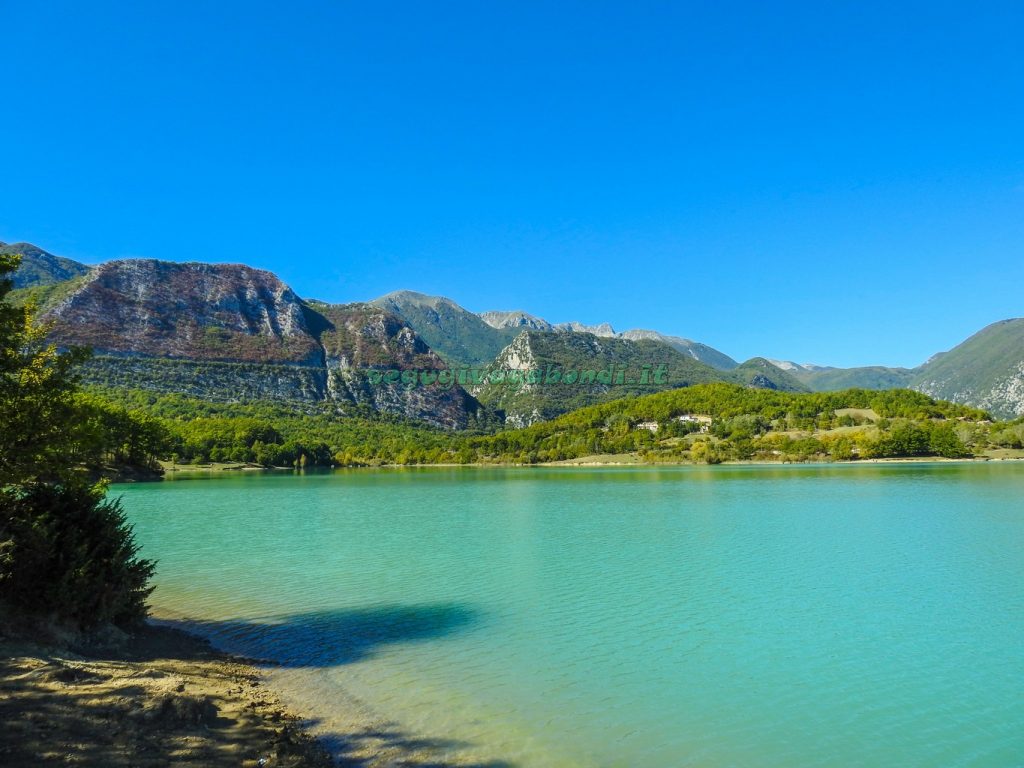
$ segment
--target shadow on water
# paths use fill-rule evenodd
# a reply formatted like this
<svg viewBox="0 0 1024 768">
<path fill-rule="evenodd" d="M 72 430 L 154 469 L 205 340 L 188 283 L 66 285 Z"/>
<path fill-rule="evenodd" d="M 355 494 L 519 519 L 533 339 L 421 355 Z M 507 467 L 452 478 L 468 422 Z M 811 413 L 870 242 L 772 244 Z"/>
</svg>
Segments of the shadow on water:
<svg viewBox="0 0 1024 768">
<path fill-rule="evenodd" d="M 406 765 L 412 768 L 517 768 L 516 764 L 502 760 L 491 760 L 484 762 L 449 761 L 437 754 L 457 754 L 458 750 L 472 745 L 458 740 L 414 737 L 393 728 L 382 727 L 363 730 L 352 734 L 333 734 L 321 735 L 318 739 L 324 746 L 340 768 L 368 768 L 379 763 L 379 757 L 360 757 L 362 753 L 377 754 L 398 752 L 404 756 L 398 761 L 385 763 L 389 765 Z M 314 727 L 317 723 L 313 721 L 307 724 Z"/>
<path fill-rule="evenodd" d="M 207 638 L 214 646 L 290 669 L 336 667 L 368 658 L 387 645 L 438 640 L 469 628 L 480 621 L 479 612 L 465 605 L 442 603 L 415 605 L 381 605 L 362 608 L 313 612 L 277 617 L 215 621 L 163 620 L 154 623 L 183 630 Z M 502 761 L 468 763 L 463 760 L 451 763 L 449 757 L 473 745 L 453 739 L 414 736 L 390 725 L 358 729 L 348 733 L 318 731 L 318 738 L 339 765 L 360 768 L 379 765 L 382 755 L 399 754 L 403 764 L 423 768 L 452 768 L 456 765 L 472 768 L 514 768 L 514 764 Z M 320 721 L 312 720 L 306 724 L 315 729 Z"/>
<path fill-rule="evenodd" d="M 317 612 L 270 619 L 196 622 L 161 620 L 141 629 L 126 648 L 88 651 L 71 663 L 55 658 L 27 674 L 17 659 L 25 650 L 0 638 L 0 723 L 0 765 L 27 768 L 50 763 L 40 756 L 52 753 L 55 732 L 75 745 L 83 764 L 124 768 L 165 764 L 160 757 L 178 748 L 204 753 L 199 764 L 215 768 L 239 765 L 239 748 L 267 742 L 291 765 L 366 768 L 400 765 L 416 768 L 517 768 L 505 760 L 475 760 L 462 751 L 477 746 L 460 740 L 408 734 L 393 723 L 372 722 L 343 730 L 315 720 L 305 721 L 327 754 L 308 750 L 301 739 L 284 738 L 281 727 L 244 714 L 237 704 L 232 709 L 220 693 L 209 694 L 214 705 L 203 721 L 159 719 L 149 732 L 144 727 L 151 719 L 133 716 L 144 712 L 148 695 L 143 687 L 131 684 L 136 675 L 163 677 L 163 672 L 132 672 L 124 685 L 101 695 L 89 686 L 105 683 L 119 662 L 141 663 L 174 670 L 224 658 L 198 636 L 205 637 L 226 650 L 245 651 L 291 668 L 340 665 L 368 657 L 378 648 L 390 644 L 439 639 L 465 629 L 480 619 L 477 611 L 455 604 L 389 605 L 361 609 Z M 138 730 L 111 727 L 111 721 L 141 724 Z M 146 760 L 136 760 L 138 751 L 145 752 Z"/>
<path fill-rule="evenodd" d="M 479 612 L 469 607 L 456 604 L 425 604 L 421 605 L 386 605 L 261 618 L 214 621 L 190 620 L 160 620 L 153 623 L 185 630 L 209 639 L 215 646 L 288 668 L 330 667 L 343 665 L 367 658 L 384 645 L 437 640 L 467 628 L 480 621 Z"/>
</svg>

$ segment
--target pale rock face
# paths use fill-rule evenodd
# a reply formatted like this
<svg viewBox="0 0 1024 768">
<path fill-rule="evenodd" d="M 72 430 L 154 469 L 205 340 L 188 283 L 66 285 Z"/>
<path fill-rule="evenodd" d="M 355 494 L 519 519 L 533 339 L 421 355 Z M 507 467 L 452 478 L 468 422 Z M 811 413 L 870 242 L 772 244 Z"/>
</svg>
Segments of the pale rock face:
<svg viewBox="0 0 1024 768">
<path fill-rule="evenodd" d="M 538 368 L 537 360 L 531 346 L 529 333 L 524 330 L 503 350 L 488 368 L 489 372 L 500 371 L 503 375 L 509 371 L 518 371 L 527 372 Z M 522 412 L 513 407 L 505 413 L 505 425 L 515 428 L 524 427 L 544 420 L 537 407 L 527 412 Z M 500 387 L 507 385 L 482 383 L 470 388 L 470 392 L 475 396 L 479 396 L 486 388 L 496 386 Z M 521 393 L 536 389 L 538 385 L 523 382 L 515 386 L 515 391 Z"/>
<path fill-rule="evenodd" d="M 559 323 L 554 326 L 556 330 L 579 333 L 589 333 L 599 337 L 612 338 L 617 335 L 613 327 L 607 322 L 596 325 L 588 325 L 574 321 Z"/>
<path fill-rule="evenodd" d="M 1012 418 L 1024 416 L 1024 361 L 1021 361 L 1008 375 L 998 381 L 988 390 L 976 391 L 971 387 L 949 394 L 947 382 L 932 380 L 918 382 L 913 388 L 932 397 L 938 397 L 962 404 L 966 404 L 999 414 L 1007 415 Z"/>
<path fill-rule="evenodd" d="M 704 344 L 682 337 L 663 334 L 657 331 L 642 329 L 631 329 L 618 334 L 618 338 L 633 340 L 650 340 L 662 342 L 687 355 L 693 359 L 710 365 L 720 370 L 729 370 L 738 366 L 736 361 L 717 350 Z"/>
<path fill-rule="evenodd" d="M 995 385 L 992 390 L 980 399 L 982 408 L 999 410 L 1000 405 L 1016 416 L 1024 416 L 1024 360 L 1018 364 L 1013 373 Z"/>
<path fill-rule="evenodd" d="M 480 314 L 481 319 L 490 326 L 497 329 L 519 328 L 546 331 L 554 330 L 554 326 L 545 320 L 522 311 L 488 311 Z"/>
<path fill-rule="evenodd" d="M 410 387 L 394 383 L 370 383 L 367 370 L 439 370 L 447 367 L 407 324 L 386 310 L 365 305 L 305 305 L 290 288 L 270 273 L 240 265 L 183 264 L 146 260 L 109 262 L 94 269 L 64 298 L 48 308 L 41 319 L 52 324 L 51 339 L 62 345 L 90 346 L 98 356 L 86 371 L 98 380 L 126 387 L 181 393 L 221 401 L 256 399 L 350 403 L 418 419 L 446 428 L 464 427 L 480 405 L 460 387 Z"/>
<path fill-rule="evenodd" d="M 534 409 L 529 413 L 511 413 L 506 417 L 505 424 L 510 427 L 515 428 L 523 428 L 539 422 L 544 421 L 538 409 Z"/>
<path fill-rule="evenodd" d="M 795 363 L 790 361 L 771 359 L 769 357 L 768 361 L 780 369 L 789 372 L 805 370 L 804 366 Z"/>
<path fill-rule="evenodd" d="M 377 410 L 422 420 L 444 428 L 464 428 L 478 405 L 460 386 L 444 387 L 419 384 L 411 386 L 401 382 L 370 381 L 366 372 L 372 368 L 385 373 L 389 370 L 440 371 L 448 367 L 400 318 L 378 307 L 364 304 L 314 306 L 329 325 L 319 336 L 324 350 L 328 399 L 365 405 Z"/>
<path fill-rule="evenodd" d="M 521 334 L 514 339 L 495 361 L 494 367 L 509 370 L 526 371 L 536 367 L 536 361 L 530 345 L 529 338 L 526 334 Z"/>
<path fill-rule="evenodd" d="M 788 372 L 812 372 L 828 370 L 828 366 L 822 366 L 811 363 L 797 363 L 792 361 L 778 360 L 768 358 L 768 362 L 782 370 Z"/>
</svg>

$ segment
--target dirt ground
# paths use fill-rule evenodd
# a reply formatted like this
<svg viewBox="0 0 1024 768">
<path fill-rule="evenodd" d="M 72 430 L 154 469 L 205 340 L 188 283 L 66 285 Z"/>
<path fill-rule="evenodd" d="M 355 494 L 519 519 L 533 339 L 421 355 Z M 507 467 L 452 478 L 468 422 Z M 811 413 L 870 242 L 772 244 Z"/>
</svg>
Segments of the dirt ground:
<svg viewBox="0 0 1024 768">
<path fill-rule="evenodd" d="M 204 642 L 174 629 L 148 627 L 115 652 L 80 654 L 68 650 L 0 636 L 0 766 L 15 768 L 55 765 L 102 766 L 106 768 L 164 766 L 327 766 L 332 764 L 322 747 L 302 731 L 297 719 L 284 710 L 275 696 L 263 685 L 255 668 L 211 650 Z"/>
</svg>

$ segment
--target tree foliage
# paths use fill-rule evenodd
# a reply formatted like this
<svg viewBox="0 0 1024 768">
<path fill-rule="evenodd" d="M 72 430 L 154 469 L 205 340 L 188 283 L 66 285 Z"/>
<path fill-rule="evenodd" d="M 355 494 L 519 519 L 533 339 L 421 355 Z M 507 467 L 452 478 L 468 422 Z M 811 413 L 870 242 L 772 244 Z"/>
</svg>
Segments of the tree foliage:
<svg viewBox="0 0 1024 768">
<path fill-rule="evenodd" d="M 21 611 L 71 622 L 84 628 L 92 628 L 104 622 L 130 626 L 146 615 L 145 601 L 151 590 L 147 583 L 155 568 L 152 562 L 138 557 L 139 549 L 126 522 L 118 500 L 104 499 L 104 487 L 79 483 L 61 484 L 34 483 L 26 486 L 9 486 L 0 492 L 0 600 Z"/>
<path fill-rule="evenodd" d="M 0 253 L 0 601 L 6 606 L 87 628 L 107 621 L 126 624 L 142 619 L 154 564 L 138 557 L 138 548 L 117 501 L 104 501 L 105 486 L 91 484 L 89 470 L 106 457 L 142 461 L 165 449 L 161 425 L 81 394 L 73 368 L 88 355 L 82 350 L 61 351 L 45 341 L 45 330 L 33 325 L 32 305 L 17 307 L 6 301 L 12 285 L 9 275 L 17 266 L 17 257 Z"/>
</svg>

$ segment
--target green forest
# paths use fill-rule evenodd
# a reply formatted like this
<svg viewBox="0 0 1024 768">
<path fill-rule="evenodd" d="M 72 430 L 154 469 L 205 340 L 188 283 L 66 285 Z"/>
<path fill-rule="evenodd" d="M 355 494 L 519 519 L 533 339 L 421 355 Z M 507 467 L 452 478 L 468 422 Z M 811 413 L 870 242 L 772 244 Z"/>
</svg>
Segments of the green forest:
<svg viewBox="0 0 1024 768">
<path fill-rule="evenodd" d="M 213 403 L 181 395 L 164 395 L 138 390 L 93 390 L 88 401 L 98 412 L 131 415 L 135 429 L 119 429 L 118 455 L 138 461 L 159 458 L 177 465 L 202 465 L 214 462 L 240 462 L 272 467 L 374 466 L 387 464 L 488 463 L 536 464 L 610 454 L 633 454 L 646 462 L 825 461 L 896 457 L 970 457 L 992 448 L 1020 448 L 1024 437 L 1024 420 L 997 422 L 978 409 L 937 400 L 910 390 L 873 391 L 857 389 L 824 393 L 794 393 L 750 388 L 735 384 L 710 383 L 590 406 L 522 429 L 464 432 L 448 432 L 392 416 L 326 404 L 266 402 Z"/>
<path fill-rule="evenodd" d="M 0 573 L 0 615 L 6 626 L 28 621 L 47 630 L 87 630 L 102 624 L 133 625 L 144 618 L 154 563 L 138 557 L 138 549 L 118 502 L 107 498 L 104 477 L 114 465 L 152 472 L 155 458 L 166 449 L 169 434 L 159 420 L 81 391 L 75 371 L 90 354 L 85 350 L 61 351 L 45 341 L 45 330 L 35 325 L 31 306 L 16 306 L 5 300 L 13 285 L 10 275 L 18 265 L 19 256 L 0 253 Z"/>
</svg>

